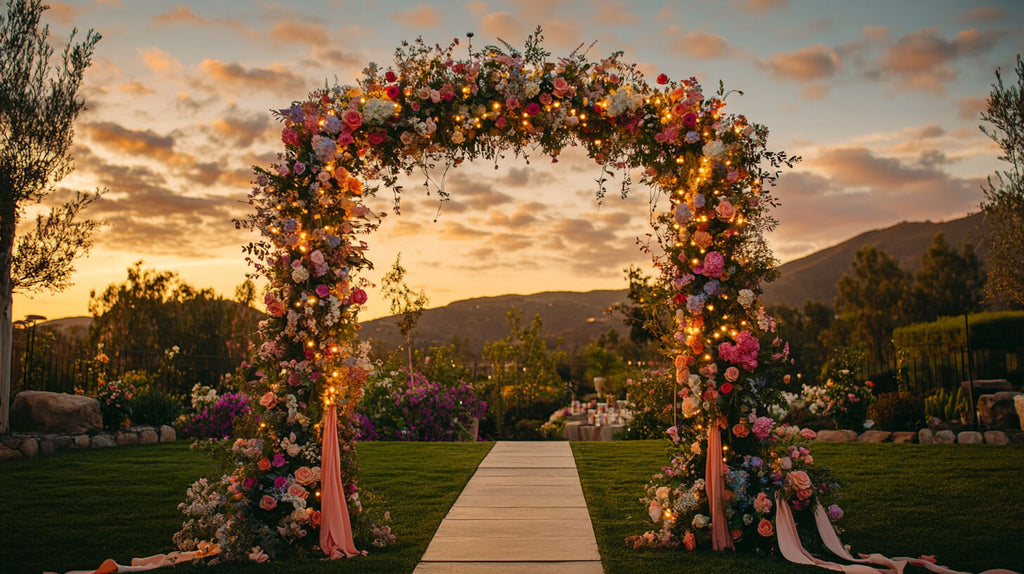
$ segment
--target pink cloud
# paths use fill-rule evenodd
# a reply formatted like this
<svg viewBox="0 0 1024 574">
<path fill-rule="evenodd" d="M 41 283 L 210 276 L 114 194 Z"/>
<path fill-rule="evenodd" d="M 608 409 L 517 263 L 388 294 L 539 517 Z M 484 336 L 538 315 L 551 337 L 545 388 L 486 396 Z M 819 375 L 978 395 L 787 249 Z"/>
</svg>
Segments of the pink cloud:
<svg viewBox="0 0 1024 574">
<path fill-rule="evenodd" d="M 702 60 L 729 57 L 734 51 L 723 37 L 703 31 L 693 31 L 675 39 L 672 43 L 672 49 Z"/>
<path fill-rule="evenodd" d="M 435 27 L 440 24 L 441 18 L 436 7 L 425 3 L 420 3 L 404 11 L 392 15 L 393 20 L 400 23 L 414 28 L 423 27 Z"/>
<path fill-rule="evenodd" d="M 776 76 L 783 78 L 801 81 L 821 80 L 833 76 L 839 69 L 841 65 L 841 59 L 838 53 L 834 48 L 819 44 L 788 53 L 776 54 L 763 64 Z"/>
</svg>

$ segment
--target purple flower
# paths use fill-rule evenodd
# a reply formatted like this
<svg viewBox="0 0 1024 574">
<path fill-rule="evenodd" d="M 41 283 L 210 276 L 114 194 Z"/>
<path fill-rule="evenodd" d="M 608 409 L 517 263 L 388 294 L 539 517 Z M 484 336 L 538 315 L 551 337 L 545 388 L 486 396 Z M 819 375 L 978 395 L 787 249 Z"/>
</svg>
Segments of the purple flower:
<svg viewBox="0 0 1024 574">
<path fill-rule="evenodd" d="M 330 286 L 323 284 L 317 286 L 315 290 L 317 295 L 322 298 L 327 297 L 330 293 Z"/>
<path fill-rule="evenodd" d="M 285 455 L 282 453 L 278 453 L 273 457 L 272 462 L 272 467 L 282 467 L 285 463 Z"/>
<path fill-rule="evenodd" d="M 284 488 L 287 484 L 287 478 L 283 476 L 280 476 L 275 479 L 274 483 L 274 487 L 278 489 Z M 282 455 L 277 455 L 278 457 Z M 276 456 L 275 460 L 276 462 Z"/>
<path fill-rule="evenodd" d="M 836 504 L 831 504 L 828 509 L 827 512 L 830 519 L 835 520 L 842 518 L 843 514 L 843 510 Z"/>
</svg>

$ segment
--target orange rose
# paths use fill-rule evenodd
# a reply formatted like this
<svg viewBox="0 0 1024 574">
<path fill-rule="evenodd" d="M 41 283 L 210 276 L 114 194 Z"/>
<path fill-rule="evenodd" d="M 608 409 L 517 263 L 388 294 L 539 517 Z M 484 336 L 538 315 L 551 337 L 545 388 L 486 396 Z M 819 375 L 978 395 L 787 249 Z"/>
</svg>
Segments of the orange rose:
<svg viewBox="0 0 1024 574">
<path fill-rule="evenodd" d="M 314 483 L 317 479 L 313 471 L 308 467 L 304 466 L 297 469 L 294 474 L 295 478 L 295 482 L 299 485 L 304 486 Z"/>
<path fill-rule="evenodd" d="M 273 510 L 277 505 L 277 501 L 272 497 L 268 495 L 264 495 L 261 499 L 259 505 L 261 509 L 268 511 Z"/>
<path fill-rule="evenodd" d="M 266 471 L 270 470 L 271 466 L 272 466 L 270 460 L 265 457 L 257 463 L 258 468 L 262 471 Z"/>
<path fill-rule="evenodd" d="M 771 537 L 774 533 L 774 529 L 771 521 L 767 519 L 762 519 L 759 524 L 757 530 L 759 535 L 766 537 Z"/>
<path fill-rule="evenodd" d="M 306 499 L 308 496 L 308 491 L 303 487 L 297 484 L 293 484 L 288 487 L 288 494 L 291 496 L 303 499 Z"/>
</svg>

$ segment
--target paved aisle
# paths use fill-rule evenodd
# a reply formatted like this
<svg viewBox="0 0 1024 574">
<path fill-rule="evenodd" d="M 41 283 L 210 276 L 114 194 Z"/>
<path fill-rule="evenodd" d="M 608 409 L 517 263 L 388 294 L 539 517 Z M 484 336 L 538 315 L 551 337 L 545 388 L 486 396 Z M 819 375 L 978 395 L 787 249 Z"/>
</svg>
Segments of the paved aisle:
<svg viewBox="0 0 1024 574">
<path fill-rule="evenodd" d="M 538 574 L 543 573 L 576 574 L 602 574 L 602 567 L 593 530 L 569 443 L 559 442 L 498 442 L 483 461 L 439 527 L 414 574 Z"/>
</svg>

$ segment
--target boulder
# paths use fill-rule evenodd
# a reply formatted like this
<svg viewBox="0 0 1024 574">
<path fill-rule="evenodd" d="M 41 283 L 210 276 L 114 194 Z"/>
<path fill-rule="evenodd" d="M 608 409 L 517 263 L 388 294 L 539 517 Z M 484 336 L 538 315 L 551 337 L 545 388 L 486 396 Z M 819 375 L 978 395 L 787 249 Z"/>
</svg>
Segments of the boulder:
<svg viewBox="0 0 1024 574">
<path fill-rule="evenodd" d="M 21 442 L 18 450 L 25 456 L 29 457 L 36 456 L 39 452 L 39 443 L 36 438 L 30 437 L 26 437 Z"/>
<path fill-rule="evenodd" d="M 932 444 L 934 441 L 934 432 L 929 428 L 924 428 L 919 430 L 918 435 L 918 442 L 921 444 Z"/>
<path fill-rule="evenodd" d="M 1012 385 L 1007 379 L 989 379 L 987 380 L 974 380 L 973 385 L 973 391 L 975 396 L 986 394 L 993 392 L 1008 391 L 1012 391 Z M 961 387 L 966 391 L 971 389 L 971 381 L 961 381 Z"/>
<path fill-rule="evenodd" d="M 1014 433 L 1010 438 L 1010 444 L 1017 445 L 1024 445 L 1024 432 Z"/>
<path fill-rule="evenodd" d="M 39 440 L 39 454 L 42 456 L 51 456 L 55 454 L 57 450 L 56 445 L 53 439 L 49 437 L 41 437 Z"/>
<path fill-rule="evenodd" d="M 864 442 L 877 443 L 886 442 L 893 435 L 890 432 L 877 430 L 867 430 L 857 438 L 857 442 Z"/>
<path fill-rule="evenodd" d="M 139 438 L 137 434 L 133 432 L 127 431 L 122 431 L 117 433 L 116 438 L 116 442 L 118 446 L 122 446 L 135 445 L 139 444 Z"/>
<path fill-rule="evenodd" d="M 0 445 L 0 461 L 4 461 L 8 459 L 17 458 L 22 456 L 22 453 L 17 450 Z"/>
<path fill-rule="evenodd" d="M 176 442 L 176 433 L 175 429 L 171 426 L 167 425 L 162 425 L 159 430 L 159 442 Z"/>
<path fill-rule="evenodd" d="M 892 442 L 899 444 L 911 444 L 916 442 L 918 437 L 918 433 L 910 431 L 900 431 L 892 433 Z"/>
<path fill-rule="evenodd" d="M 823 442 L 853 442 L 857 440 L 857 433 L 852 430 L 822 430 L 817 432 L 817 440 Z"/>
<path fill-rule="evenodd" d="M 80 434 L 73 437 L 72 438 L 76 447 L 79 448 L 90 448 L 90 439 L 89 435 L 84 434 Z"/>
<path fill-rule="evenodd" d="M 1021 423 L 1021 430 L 1024 430 L 1024 394 L 1014 396 L 1014 402 L 1016 411 L 1019 419 Z"/>
<path fill-rule="evenodd" d="M 1013 392 L 1001 392 L 992 394 L 981 395 L 978 399 L 979 422 L 990 430 L 1016 429 L 1021 428 L 1021 421 L 1017 414 L 1015 404 L 1015 397 L 1021 394 Z"/>
<path fill-rule="evenodd" d="M 951 444 L 955 443 L 956 439 L 956 435 L 950 430 L 940 430 L 934 434 L 932 441 L 935 444 Z"/>
<path fill-rule="evenodd" d="M 101 434 L 91 437 L 91 448 L 108 448 L 117 446 L 117 444 L 112 436 L 108 434 Z"/>
<path fill-rule="evenodd" d="M 1009 444 L 1010 440 L 1006 433 L 1002 431 L 986 431 L 984 434 L 985 444 L 1001 446 Z"/>
<path fill-rule="evenodd" d="M 12 405 L 10 419 L 12 428 L 16 430 L 49 433 L 64 433 L 77 434 L 102 430 L 102 419 L 99 403 L 94 397 L 42 391 L 23 391 L 16 396 Z"/>
<path fill-rule="evenodd" d="M 974 431 L 962 431 L 957 436 L 957 442 L 960 444 L 982 444 L 984 440 L 983 436 L 980 432 Z"/>
<path fill-rule="evenodd" d="M 155 429 L 149 427 L 141 429 L 138 435 L 139 439 L 139 444 L 154 444 L 158 442 L 159 438 Z"/>
</svg>

